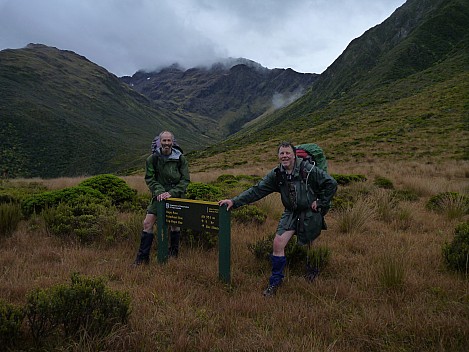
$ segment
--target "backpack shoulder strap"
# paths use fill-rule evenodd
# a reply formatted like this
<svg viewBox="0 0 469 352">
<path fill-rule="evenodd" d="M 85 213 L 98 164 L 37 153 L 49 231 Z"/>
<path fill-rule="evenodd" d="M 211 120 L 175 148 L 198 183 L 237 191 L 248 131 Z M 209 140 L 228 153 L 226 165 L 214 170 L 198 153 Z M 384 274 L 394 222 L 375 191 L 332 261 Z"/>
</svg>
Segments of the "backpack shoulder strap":
<svg viewBox="0 0 469 352">
<path fill-rule="evenodd" d="M 276 183 L 279 187 L 285 184 L 285 180 L 283 175 L 280 169 L 280 167 L 276 167 L 274 170 L 276 177 Z"/>
<path fill-rule="evenodd" d="M 155 174 L 155 176 L 158 170 L 158 159 L 159 159 L 157 155 L 154 152 L 152 155 L 152 161 Z"/>
</svg>

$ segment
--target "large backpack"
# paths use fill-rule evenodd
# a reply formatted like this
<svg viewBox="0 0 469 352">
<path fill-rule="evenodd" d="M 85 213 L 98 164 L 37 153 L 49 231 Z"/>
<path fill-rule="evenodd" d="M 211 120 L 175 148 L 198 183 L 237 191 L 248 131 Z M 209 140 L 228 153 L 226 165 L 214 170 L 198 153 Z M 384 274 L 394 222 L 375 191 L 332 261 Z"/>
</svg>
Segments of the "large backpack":
<svg viewBox="0 0 469 352">
<path fill-rule="evenodd" d="M 296 156 L 307 160 L 316 166 L 326 172 L 328 172 L 327 165 L 327 160 L 323 151 L 317 144 L 312 143 L 308 143 L 304 144 L 301 144 L 295 147 L 296 149 Z"/>
</svg>

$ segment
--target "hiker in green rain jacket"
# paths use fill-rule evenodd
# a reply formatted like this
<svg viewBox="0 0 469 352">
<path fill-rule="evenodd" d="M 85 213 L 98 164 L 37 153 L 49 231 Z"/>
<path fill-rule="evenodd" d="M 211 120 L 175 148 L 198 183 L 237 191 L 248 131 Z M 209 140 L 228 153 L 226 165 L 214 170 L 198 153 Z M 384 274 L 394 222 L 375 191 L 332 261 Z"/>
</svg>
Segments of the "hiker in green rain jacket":
<svg viewBox="0 0 469 352">
<path fill-rule="evenodd" d="M 279 222 L 273 244 L 273 252 L 271 257 L 272 265 L 272 273 L 270 277 L 268 286 L 264 291 L 264 296 L 273 296 L 284 278 L 283 272 L 286 264 L 285 248 L 292 236 L 296 233 L 299 245 L 309 244 L 318 237 L 322 229 L 326 229 L 324 217 L 330 206 L 330 202 L 337 189 L 337 182 L 327 173 L 307 161 L 296 157 L 295 148 L 291 143 L 282 142 L 278 148 L 279 166 L 269 172 L 259 183 L 232 199 L 225 199 L 218 202 L 220 206 L 226 205 L 228 210 L 237 208 L 254 202 L 274 192 L 279 192 L 285 209 Z"/>
<path fill-rule="evenodd" d="M 170 198 L 170 197 L 183 198 L 187 187 L 190 182 L 188 163 L 181 151 L 174 143 L 174 137 L 171 132 L 165 131 L 159 134 L 158 145 L 151 155 L 147 158 L 146 163 L 145 181 L 151 192 L 152 198 L 150 203 L 147 209 L 147 213 L 143 223 L 143 230 L 141 236 L 140 246 L 135 260 L 133 265 L 148 264 L 150 251 L 154 236 L 153 231 L 153 227 L 157 219 L 157 202 Z M 170 226 L 170 242 L 169 255 L 177 257 L 179 250 L 180 228 L 175 226 Z"/>
</svg>

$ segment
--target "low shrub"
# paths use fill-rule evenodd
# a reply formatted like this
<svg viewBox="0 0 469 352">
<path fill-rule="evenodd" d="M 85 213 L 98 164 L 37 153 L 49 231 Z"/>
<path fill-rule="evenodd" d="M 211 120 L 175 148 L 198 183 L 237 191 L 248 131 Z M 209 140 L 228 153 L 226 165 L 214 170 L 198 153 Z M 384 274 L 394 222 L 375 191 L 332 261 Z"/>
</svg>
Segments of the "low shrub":
<svg viewBox="0 0 469 352">
<path fill-rule="evenodd" d="M 234 210 L 231 214 L 232 219 L 238 222 L 246 224 L 253 223 L 261 225 L 266 222 L 267 216 L 266 212 L 259 208 L 255 205 L 247 205 Z"/>
<path fill-rule="evenodd" d="M 420 197 L 417 193 L 416 191 L 409 189 L 404 189 L 400 190 L 393 190 L 392 193 L 394 198 L 401 201 L 409 201 L 411 202 L 418 201 Z"/>
<path fill-rule="evenodd" d="M 216 180 L 217 183 L 234 183 L 238 182 L 238 180 L 236 176 L 231 174 L 223 174 L 219 176 L 218 177 Z"/>
<path fill-rule="evenodd" d="M 331 174 L 332 177 L 336 180 L 338 184 L 344 186 L 357 182 L 365 182 L 367 179 L 365 175 L 357 174 Z"/>
<path fill-rule="evenodd" d="M 77 186 L 66 188 L 61 190 L 49 191 L 32 195 L 24 199 L 21 203 L 21 208 L 25 216 L 30 216 L 35 213 L 39 214 L 46 208 L 54 207 L 61 203 L 75 203 L 80 199 L 82 203 L 85 199 L 89 203 L 98 203 L 105 204 L 109 203 L 108 198 L 99 191 L 89 187 L 83 186 Z"/>
<path fill-rule="evenodd" d="M 219 187 L 212 185 L 199 182 L 191 182 L 188 186 L 186 192 L 186 197 L 189 199 L 209 201 L 217 201 L 223 198 L 223 192 Z"/>
<path fill-rule="evenodd" d="M 12 347 L 15 343 L 19 337 L 21 333 L 21 328 L 22 322 L 24 318 L 23 310 L 21 308 L 6 302 L 0 300 L 0 346 L 7 347 Z"/>
<path fill-rule="evenodd" d="M 100 336 L 110 333 L 116 324 L 127 324 L 130 313 L 130 298 L 129 294 L 111 290 L 105 286 L 104 278 L 90 278 L 74 273 L 71 277 L 71 285 L 60 284 L 47 289 L 37 289 L 28 294 L 25 312 L 29 328 L 34 339 L 37 344 L 41 343 L 49 336 L 53 334 L 61 334 L 66 338 L 75 338 L 85 331 L 87 335 Z"/>
<path fill-rule="evenodd" d="M 103 239 L 109 242 L 115 241 L 120 231 L 118 231 L 117 210 L 108 204 L 107 206 L 102 204 L 83 202 L 78 198 L 76 204 L 62 203 L 55 207 L 44 210 L 42 214 L 48 233 L 60 237 L 74 239 L 83 244 L 87 244 Z"/>
<path fill-rule="evenodd" d="M 447 268 L 451 270 L 465 273 L 469 273 L 469 223 L 465 222 L 458 225 L 455 229 L 454 236 L 453 240 L 449 243 L 445 243 L 442 250 L 445 264 L 446 264 Z"/>
<path fill-rule="evenodd" d="M 212 183 L 215 186 L 219 187 L 222 191 L 225 196 L 229 196 L 232 194 L 238 194 L 245 190 L 249 188 L 261 180 L 261 177 L 257 176 L 243 175 L 237 175 L 237 176 L 229 174 L 223 174 L 218 177 L 216 181 Z"/>
<path fill-rule="evenodd" d="M 113 205 L 119 206 L 127 202 L 132 202 L 137 193 L 137 191 L 129 187 L 126 182 L 122 179 L 114 175 L 110 174 L 102 174 L 87 179 L 81 182 L 79 186 L 89 187 L 96 190 L 100 192 L 111 199 Z"/>
<path fill-rule="evenodd" d="M 389 189 L 394 189 L 394 185 L 393 185 L 392 181 L 386 178 L 381 176 L 377 176 L 374 180 L 374 185 L 380 188 Z"/>
</svg>

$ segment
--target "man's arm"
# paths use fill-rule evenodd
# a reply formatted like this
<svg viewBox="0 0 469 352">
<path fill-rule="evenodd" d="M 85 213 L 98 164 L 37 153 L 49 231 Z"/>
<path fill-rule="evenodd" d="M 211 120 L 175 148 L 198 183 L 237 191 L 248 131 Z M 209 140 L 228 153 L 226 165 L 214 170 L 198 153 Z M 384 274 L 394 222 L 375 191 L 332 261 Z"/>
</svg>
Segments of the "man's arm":
<svg viewBox="0 0 469 352">
<path fill-rule="evenodd" d="M 261 199 L 270 194 L 274 192 L 278 192 L 278 187 L 277 185 L 275 172 L 272 170 L 257 184 L 253 186 L 247 190 L 243 192 L 236 197 L 232 199 L 233 203 L 233 210 L 241 206 L 249 204 Z"/>
<path fill-rule="evenodd" d="M 313 190 L 317 190 L 316 195 L 319 198 L 316 202 L 316 207 L 327 210 L 330 206 L 330 203 L 337 190 L 337 184 L 336 180 L 327 173 L 320 169 L 315 166 L 312 171 L 313 175 L 309 178 L 310 182 L 309 182 L 313 189 Z"/>
</svg>

